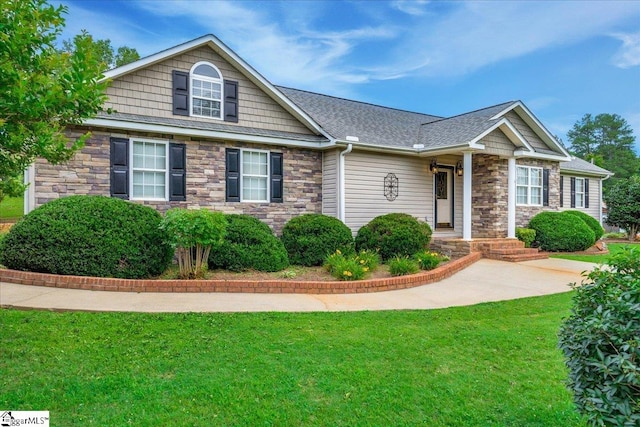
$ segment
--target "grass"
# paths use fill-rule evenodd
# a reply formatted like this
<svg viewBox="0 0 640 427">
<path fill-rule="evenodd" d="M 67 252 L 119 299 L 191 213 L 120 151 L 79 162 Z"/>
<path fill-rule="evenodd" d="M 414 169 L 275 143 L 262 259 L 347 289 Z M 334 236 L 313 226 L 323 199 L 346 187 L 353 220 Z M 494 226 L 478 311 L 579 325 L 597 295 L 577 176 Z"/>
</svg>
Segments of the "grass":
<svg viewBox="0 0 640 427">
<path fill-rule="evenodd" d="M 552 258 L 559 258 L 571 260 L 588 262 L 597 263 L 606 263 L 611 255 L 614 255 L 620 252 L 626 247 L 639 244 L 633 243 L 629 243 L 608 243 L 607 246 L 609 250 L 609 254 L 590 254 L 586 255 L 578 254 L 553 254 L 549 256 Z"/>
<path fill-rule="evenodd" d="M 24 201 L 23 197 L 5 197 L 0 204 L 0 220 L 15 219 L 22 217 L 24 212 Z"/>
<path fill-rule="evenodd" d="M 166 425 L 168 419 L 180 425 L 208 426 L 219 425 L 444 426 L 584 426 L 563 383 L 566 375 L 556 336 L 561 317 L 568 315 L 571 293 L 440 310 L 339 313 L 173 314 L 57 312 L 0 310 L 2 353 L 0 360 L 0 407 L 17 410 L 50 410 L 53 423 L 74 426 Z"/>
</svg>

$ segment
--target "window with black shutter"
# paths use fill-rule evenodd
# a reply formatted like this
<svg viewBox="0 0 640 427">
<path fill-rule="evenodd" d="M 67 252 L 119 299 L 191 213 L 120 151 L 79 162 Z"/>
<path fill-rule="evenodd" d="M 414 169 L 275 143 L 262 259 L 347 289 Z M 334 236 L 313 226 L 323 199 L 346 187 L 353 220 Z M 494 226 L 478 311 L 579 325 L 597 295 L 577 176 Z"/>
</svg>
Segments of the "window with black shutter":
<svg viewBox="0 0 640 427">
<path fill-rule="evenodd" d="M 227 148 L 225 156 L 226 160 L 226 202 L 282 203 L 284 199 L 283 188 L 284 169 L 283 164 L 283 153 L 258 150 Z"/>
<path fill-rule="evenodd" d="M 169 200 L 172 201 L 186 201 L 186 145 L 184 144 L 171 143 L 169 149 Z"/>
<path fill-rule="evenodd" d="M 125 199 L 129 199 L 129 139 L 111 137 L 110 142 L 110 191 L 111 197 L 115 197 Z"/>
<path fill-rule="evenodd" d="M 224 121 L 238 123 L 238 82 L 234 81 L 224 80 Z"/>
<path fill-rule="evenodd" d="M 271 194 L 271 202 L 276 203 L 283 203 L 283 153 L 270 153 L 271 174 L 270 172 Z"/>
<path fill-rule="evenodd" d="M 560 207 L 563 207 L 564 201 L 564 176 L 561 175 L 560 178 Z"/>
<path fill-rule="evenodd" d="M 226 202 L 240 202 L 240 149 L 226 148 L 226 171 L 225 175 L 226 181 Z"/>
<path fill-rule="evenodd" d="M 589 208 L 589 179 L 584 178 L 584 206 L 585 208 Z"/>
<path fill-rule="evenodd" d="M 576 199 L 575 195 L 576 191 L 576 178 L 571 176 L 570 181 L 570 205 L 571 209 L 576 207 Z"/>
<path fill-rule="evenodd" d="M 189 89 L 188 85 L 189 79 L 189 73 L 183 71 L 173 70 L 172 74 L 173 80 L 173 114 L 176 115 L 189 116 Z"/>
<path fill-rule="evenodd" d="M 549 169 L 543 169 L 543 206 L 549 206 Z"/>
</svg>

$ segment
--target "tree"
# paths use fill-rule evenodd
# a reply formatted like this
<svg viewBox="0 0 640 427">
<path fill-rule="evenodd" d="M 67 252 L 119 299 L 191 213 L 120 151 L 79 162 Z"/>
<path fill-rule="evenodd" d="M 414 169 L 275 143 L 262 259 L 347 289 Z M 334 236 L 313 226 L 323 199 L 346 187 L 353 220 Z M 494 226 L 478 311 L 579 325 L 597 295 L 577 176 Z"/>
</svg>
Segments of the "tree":
<svg viewBox="0 0 640 427">
<path fill-rule="evenodd" d="M 571 152 L 575 155 L 589 161 L 593 160 L 595 164 L 615 173 L 612 180 L 605 181 L 605 190 L 613 185 L 617 179 L 624 179 L 640 172 L 640 162 L 633 148 L 635 140 L 633 131 L 624 118 L 616 114 L 600 114 L 594 117 L 590 114 L 585 114 L 580 121 L 576 122 L 567 135 L 571 144 Z"/>
<path fill-rule="evenodd" d="M 632 241 L 640 230 L 640 176 L 635 175 L 630 178 L 618 180 L 608 191 L 603 197 L 608 209 L 606 224 L 623 228 L 628 231 L 628 238 Z"/>
<path fill-rule="evenodd" d="M 0 0 L 0 114 L 0 179 L 3 183 L 0 187 L 9 187 L 7 182 L 21 176 L 23 171 L 39 156 L 54 164 L 70 159 L 76 150 L 82 147 L 89 134 L 84 135 L 73 141 L 64 136 L 64 129 L 69 126 L 81 124 L 85 119 L 93 117 L 100 111 L 105 100 L 106 82 L 101 81 L 101 61 L 93 51 L 93 41 L 87 33 L 74 39 L 74 50 L 70 53 L 57 51 L 54 44 L 64 25 L 63 15 L 67 9 L 62 6 L 55 7 L 47 4 L 45 0 Z"/>
<path fill-rule="evenodd" d="M 120 46 L 115 52 L 110 40 L 111 39 L 98 39 L 93 41 L 92 48 L 95 55 L 99 58 L 103 65 L 102 68 L 106 70 L 128 64 L 129 63 L 138 60 L 140 57 L 136 49 L 126 46 Z M 62 42 L 62 52 L 72 53 L 74 50 L 76 40 L 88 36 L 88 32 L 86 30 L 82 30 L 80 34 L 75 36 L 74 39 L 69 39 Z"/>
</svg>

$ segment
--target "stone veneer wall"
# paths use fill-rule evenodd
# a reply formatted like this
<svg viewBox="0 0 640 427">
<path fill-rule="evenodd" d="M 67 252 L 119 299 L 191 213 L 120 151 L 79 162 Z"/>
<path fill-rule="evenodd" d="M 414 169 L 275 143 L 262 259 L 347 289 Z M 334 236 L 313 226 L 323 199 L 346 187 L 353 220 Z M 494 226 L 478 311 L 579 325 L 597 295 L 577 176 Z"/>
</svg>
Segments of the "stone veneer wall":
<svg viewBox="0 0 640 427">
<path fill-rule="evenodd" d="M 508 209 L 508 164 L 507 160 L 494 155 L 477 154 L 473 155 L 472 195 L 472 238 L 499 238 L 506 237 L 507 233 Z"/>
<path fill-rule="evenodd" d="M 559 210 L 560 186 L 560 170 L 559 163 L 549 161 L 533 159 L 522 159 L 517 161 L 517 165 L 522 166 L 531 166 L 540 167 L 544 169 L 549 169 L 549 206 L 516 206 L 516 227 L 527 227 L 530 220 L 537 214 L 543 211 L 555 211 Z"/>
<path fill-rule="evenodd" d="M 151 201 L 136 202 L 151 206 L 163 212 L 172 207 L 202 207 L 229 213 L 243 213 L 257 217 L 272 227 L 275 232 L 279 234 L 283 226 L 290 218 L 305 213 L 320 213 L 322 208 L 322 153 L 314 150 L 240 143 L 196 140 L 172 139 L 170 135 L 117 134 L 121 137 L 135 136 L 187 144 L 187 202 Z M 36 195 L 36 207 L 56 198 L 77 194 L 110 195 L 110 133 L 94 131 L 83 149 L 76 154 L 68 163 L 61 165 L 52 165 L 40 159 L 36 163 L 35 191 Z M 226 147 L 241 148 L 251 148 L 282 152 L 284 156 L 284 203 L 263 203 L 225 202 L 225 151 Z M 69 138 L 77 137 L 80 132 L 69 132 Z"/>
</svg>

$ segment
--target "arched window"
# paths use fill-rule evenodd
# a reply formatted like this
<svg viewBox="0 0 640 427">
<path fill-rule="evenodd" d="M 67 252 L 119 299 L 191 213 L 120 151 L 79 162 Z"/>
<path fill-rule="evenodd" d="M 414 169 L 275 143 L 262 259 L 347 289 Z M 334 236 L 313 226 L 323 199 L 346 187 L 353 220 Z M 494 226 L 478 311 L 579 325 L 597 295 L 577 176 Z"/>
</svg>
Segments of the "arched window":
<svg viewBox="0 0 640 427">
<path fill-rule="evenodd" d="M 197 62 L 191 69 L 190 75 L 191 99 L 191 115 L 198 116 L 222 119 L 223 80 L 222 76 L 218 69 L 213 65 L 207 62 Z"/>
</svg>

